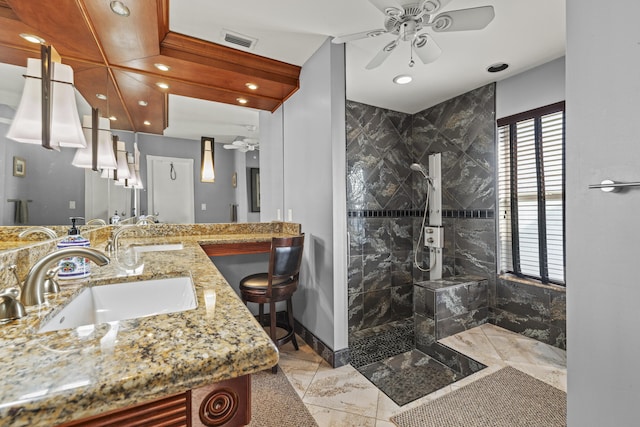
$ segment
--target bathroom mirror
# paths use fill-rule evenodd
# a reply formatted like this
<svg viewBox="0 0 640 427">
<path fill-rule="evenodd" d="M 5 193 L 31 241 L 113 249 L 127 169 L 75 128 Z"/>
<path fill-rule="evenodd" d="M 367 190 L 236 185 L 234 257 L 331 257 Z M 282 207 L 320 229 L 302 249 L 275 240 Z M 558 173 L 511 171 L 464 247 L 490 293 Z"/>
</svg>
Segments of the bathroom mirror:
<svg viewBox="0 0 640 427">
<path fill-rule="evenodd" d="M 110 189 L 99 190 L 87 187 L 87 183 L 95 179 L 96 173 L 70 165 L 76 149 L 63 148 L 60 152 L 46 150 L 37 145 L 21 144 L 5 138 L 21 96 L 26 68 L 0 63 L 0 161 L 4 165 L 0 174 L 0 226 L 23 225 L 17 223 L 16 212 L 16 203 L 26 203 L 27 225 L 67 225 L 71 216 L 86 216 L 87 203 L 106 200 L 108 208 L 99 216 L 106 221 L 115 211 L 127 218 L 131 216 L 134 202 L 139 206 L 138 213 L 148 213 L 146 207 L 146 156 L 151 155 L 193 159 L 195 223 L 230 222 L 234 205 L 244 204 L 246 212 L 236 214 L 239 222 L 259 222 L 259 213 L 250 212 L 250 182 L 249 169 L 259 167 L 259 151 L 244 152 L 224 149 L 222 144 L 215 143 L 215 161 L 216 179 L 214 183 L 201 183 L 199 178 L 200 154 L 200 140 L 170 138 L 157 135 L 117 131 L 117 125 L 112 125 L 113 133 L 126 143 L 128 151 L 133 151 L 133 143 L 137 142 L 141 152 L 141 173 L 145 187 L 134 195 L 131 189 L 121 194 L 122 201 L 110 200 Z M 91 113 L 89 105 L 78 93 L 77 101 L 80 116 Z M 18 174 L 14 174 L 14 158 L 19 160 Z M 236 186 L 232 186 L 235 174 Z M 158 218 L 162 223 L 162 212 Z M 178 113 L 169 116 L 180 117 Z"/>
</svg>

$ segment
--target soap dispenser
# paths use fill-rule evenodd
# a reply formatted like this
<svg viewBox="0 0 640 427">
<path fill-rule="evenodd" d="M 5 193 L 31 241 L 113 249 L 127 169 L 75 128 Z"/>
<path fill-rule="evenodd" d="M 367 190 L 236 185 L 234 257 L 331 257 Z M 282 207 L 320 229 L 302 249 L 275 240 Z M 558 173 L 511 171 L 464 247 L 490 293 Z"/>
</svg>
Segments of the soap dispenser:
<svg viewBox="0 0 640 427">
<path fill-rule="evenodd" d="M 58 278 L 61 280 L 66 280 L 84 278 L 90 276 L 90 262 L 87 258 L 76 256 L 78 257 L 70 257 L 60 260 L 58 264 Z M 58 249 L 73 247 L 90 247 L 90 241 L 80 235 L 79 229 L 76 226 L 76 220 L 85 218 L 79 217 L 70 217 L 72 224 L 71 228 L 68 229 L 68 236 L 60 241 L 57 245 Z"/>
<path fill-rule="evenodd" d="M 120 222 L 120 217 L 117 212 L 116 210 L 114 214 L 110 219 L 110 224 L 116 224 Z"/>
</svg>

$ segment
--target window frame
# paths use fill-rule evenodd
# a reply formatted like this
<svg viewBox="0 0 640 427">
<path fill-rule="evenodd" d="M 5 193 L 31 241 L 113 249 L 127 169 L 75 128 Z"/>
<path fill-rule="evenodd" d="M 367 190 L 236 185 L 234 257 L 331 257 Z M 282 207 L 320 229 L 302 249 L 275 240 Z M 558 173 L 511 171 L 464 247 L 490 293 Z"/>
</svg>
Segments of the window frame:
<svg viewBox="0 0 640 427">
<path fill-rule="evenodd" d="M 498 166 L 502 154 L 500 150 L 500 129 L 509 125 L 509 193 L 511 236 L 511 255 L 513 268 L 509 270 L 500 265 L 500 270 L 506 273 L 510 273 L 522 278 L 534 279 L 544 284 L 554 284 L 566 287 L 566 205 L 565 201 L 566 187 L 566 117 L 565 100 L 542 107 L 498 119 L 496 122 L 497 126 L 497 150 Z M 517 175 L 516 151 L 514 147 L 517 142 L 517 134 L 514 130 L 519 122 L 534 120 L 535 162 L 536 176 L 544 176 L 542 145 L 543 140 L 541 127 L 542 117 L 562 111 L 562 160 L 561 164 L 562 172 L 562 247 L 563 281 L 550 279 L 548 275 L 546 199 L 544 184 L 541 180 L 536 179 L 537 194 L 538 256 L 539 277 L 523 273 L 520 265 L 518 224 L 518 203 L 517 180 L 511 178 Z M 497 167 L 497 187 L 501 188 L 500 175 L 500 167 Z M 497 227 L 498 243 L 502 243 L 501 227 Z M 502 260 L 503 250 L 500 246 L 498 260 Z M 499 190 L 497 204 L 500 206 Z"/>
</svg>

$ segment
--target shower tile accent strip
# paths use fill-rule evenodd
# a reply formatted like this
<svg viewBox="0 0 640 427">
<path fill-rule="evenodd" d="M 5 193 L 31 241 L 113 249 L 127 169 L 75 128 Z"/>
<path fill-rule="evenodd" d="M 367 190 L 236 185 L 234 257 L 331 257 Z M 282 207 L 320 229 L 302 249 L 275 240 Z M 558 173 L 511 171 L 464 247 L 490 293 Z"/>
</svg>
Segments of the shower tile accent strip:
<svg viewBox="0 0 640 427">
<path fill-rule="evenodd" d="M 412 209 L 407 209 L 403 210 L 354 210 L 348 211 L 348 218 L 392 218 L 415 217 L 422 217 L 424 213 L 424 210 Z M 466 218 L 483 219 L 491 219 L 495 218 L 495 211 L 492 209 L 475 209 L 459 210 L 447 209 L 442 211 L 443 218 L 458 218 L 462 219 Z"/>
</svg>

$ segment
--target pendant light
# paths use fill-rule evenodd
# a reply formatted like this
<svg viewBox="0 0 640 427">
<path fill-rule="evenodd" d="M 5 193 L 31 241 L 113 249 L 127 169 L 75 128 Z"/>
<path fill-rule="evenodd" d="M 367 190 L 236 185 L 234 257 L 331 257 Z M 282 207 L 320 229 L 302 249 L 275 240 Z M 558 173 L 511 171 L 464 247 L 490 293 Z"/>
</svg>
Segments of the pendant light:
<svg viewBox="0 0 640 427">
<path fill-rule="evenodd" d="M 207 183 L 211 183 L 215 182 L 214 159 L 214 155 L 213 148 L 214 138 L 201 137 L 201 182 Z"/>
<path fill-rule="evenodd" d="M 94 109 L 98 127 L 94 127 L 94 117 L 90 116 L 83 116 L 83 130 L 87 143 L 86 147 L 77 150 L 71 165 L 82 168 L 90 168 L 96 171 L 100 169 L 105 170 L 113 170 L 117 168 L 116 158 L 114 153 L 110 129 L 110 121 L 106 118 L 98 117 L 98 111 Z M 94 159 L 94 146 L 96 146 L 96 155 Z M 94 145 L 94 134 L 97 140 Z"/>
<path fill-rule="evenodd" d="M 124 184 L 124 180 L 131 178 L 128 166 L 127 157 L 126 146 L 124 141 L 117 140 L 116 161 L 117 161 L 116 178 L 120 182 L 122 179 L 122 184 Z"/>
<path fill-rule="evenodd" d="M 21 100 L 12 123 L 6 137 L 21 143 L 40 144 L 45 148 L 58 150 L 62 147 L 84 148 L 87 144 L 83 133 L 80 124 L 73 83 L 73 71 L 71 67 L 57 62 L 52 62 L 52 56 L 55 51 L 51 46 L 41 45 L 41 60 L 28 58 L 25 84 Z"/>
<path fill-rule="evenodd" d="M 135 173 L 136 183 L 133 188 L 140 189 L 144 189 L 144 188 L 140 174 L 140 152 L 138 148 L 138 144 L 134 142 L 134 169 Z"/>
</svg>

